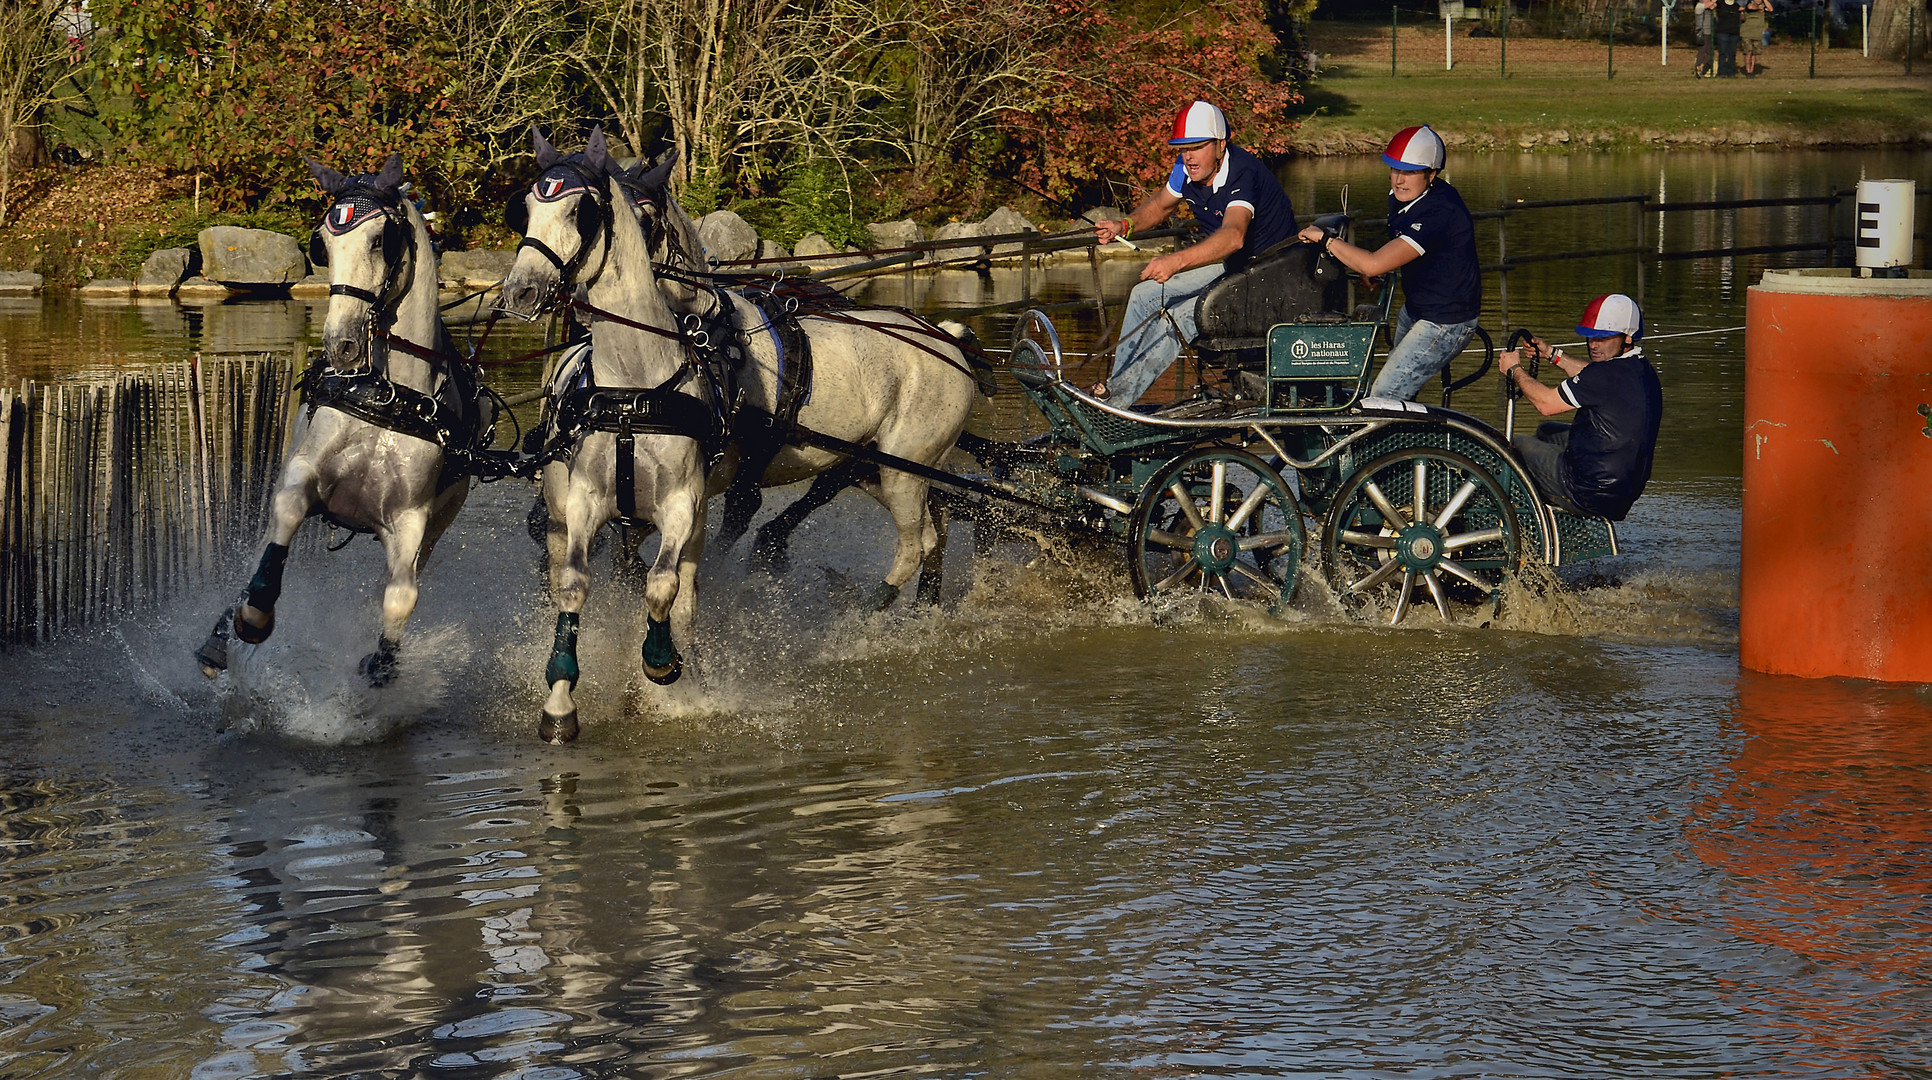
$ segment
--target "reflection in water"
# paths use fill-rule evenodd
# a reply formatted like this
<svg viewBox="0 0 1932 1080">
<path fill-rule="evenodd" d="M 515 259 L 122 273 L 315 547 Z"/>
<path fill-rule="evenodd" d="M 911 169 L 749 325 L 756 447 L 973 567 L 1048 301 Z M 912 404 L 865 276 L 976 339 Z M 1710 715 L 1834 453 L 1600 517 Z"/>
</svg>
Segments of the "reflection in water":
<svg viewBox="0 0 1932 1080">
<path fill-rule="evenodd" d="M 1832 679 L 1811 680 L 1741 672 L 1735 718 L 1743 740 L 1737 757 L 1723 769 L 1724 787 L 1696 805 L 1686 835 L 1701 861 L 1726 874 L 1715 907 L 1731 933 L 1772 950 L 1780 979 L 1741 981 L 1735 988 L 1741 1007 L 1770 1015 L 1820 1061 L 1854 1063 L 1876 1056 L 1900 1068 L 1925 1067 L 1923 1032 L 1902 1033 L 1894 1018 L 1925 1007 L 1924 977 L 1932 963 L 1932 690 Z"/>
</svg>

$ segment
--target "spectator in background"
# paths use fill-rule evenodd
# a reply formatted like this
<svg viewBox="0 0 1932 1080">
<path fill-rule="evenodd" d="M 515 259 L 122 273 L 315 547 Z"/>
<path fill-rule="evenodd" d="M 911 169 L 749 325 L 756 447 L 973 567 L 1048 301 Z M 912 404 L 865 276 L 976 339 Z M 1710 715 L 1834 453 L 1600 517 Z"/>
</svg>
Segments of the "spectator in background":
<svg viewBox="0 0 1932 1080">
<path fill-rule="evenodd" d="M 1742 22 L 1741 45 L 1743 57 L 1744 73 L 1747 78 L 1756 78 L 1758 55 L 1768 36 L 1768 16 L 1772 8 L 1771 0 L 1746 0 Z"/>
<path fill-rule="evenodd" d="M 1722 77 L 1736 77 L 1736 58 L 1741 35 L 1743 11 L 1739 0 L 1718 0 L 1713 17 L 1717 56 L 1717 76 Z"/>
<path fill-rule="evenodd" d="M 1697 0 L 1694 15 L 1695 37 L 1698 47 L 1694 76 L 1699 78 L 1713 77 L 1715 73 L 1713 66 L 1714 46 L 1714 30 L 1713 23 L 1716 0 Z"/>
</svg>

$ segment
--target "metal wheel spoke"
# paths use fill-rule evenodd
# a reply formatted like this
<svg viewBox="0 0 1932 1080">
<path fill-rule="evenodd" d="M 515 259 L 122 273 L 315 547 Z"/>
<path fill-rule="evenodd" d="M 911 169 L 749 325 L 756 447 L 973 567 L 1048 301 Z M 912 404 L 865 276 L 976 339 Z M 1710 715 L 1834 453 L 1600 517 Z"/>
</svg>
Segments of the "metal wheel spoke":
<svg viewBox="0 0 1932 1080">
<path fill-rule="evenodd" d="M 1405 617 L 1411 604 L 1416 576 L 1413 571 L 1405 571 L 1397 605 L 1391 619 L 1391 625 L 1397 624 Z"/>
<path fill-rule="evenodd" d="M 1238 543 L 1238 550 L 1246 552 L 1282 546 L 1291 543 L 1293 536 L 1288 531 L 1255 535 L 1243 538 Z"/>
<path fill-rule="evenodd" d="M 1430 594 L 1445 624 L 1452 622 L 1449 610 L 1446 595 L 1435 573 L 1431 572 L 1423 574 L 1423 579 Z"/>
<path fill-rule="evenodd" d="M 1235 562 L 1230 568 L 1230 573 L 1239 573 L 1264 588 L 1276 588 L 1280 584 L 1261 573 L 1255 568 L 1241 562 Z"/>
<path fill-rule="evenodd" d="M 1151 529 L 1148 532 L 1148 540 L 1170 549 L 1184 551 L 1192 551 L 1193 541 L 1192 537 L 1163 530 Z"/>
<path fill-rule="evenodd" d="M 1375 587 L 1386 581 L 1402 568 L 1400 561 L 1391 559 L 1383 564 L 1375 571 L 1346 587 L 1345 594 L 1356 594 Z"/>
<path fill-rule="evenodd" d="M 1257 482 L 1241 504 L 1229 518 L 1225 525 L 1231 530 L 1239 530 L 1253 512 L 1271 493 L 1265 483 Z"/>
<path fill-rule="evenodd" d="M 1219 525 L 1225 521 L 1225 503 L 1226 461 L 1217 460 L 1212 463 L 1210 478 L 1209 513 L 1208 520 Z"/>
<path fill-rule="evenodd" d="M 1392 536 L 1380 534 L 1372 534 L 1347 530 L 1343 530 L 1337 533 L 1338 540 L 1350 544 L 1363 547 L 1386 549 L 1391 549 L 1395 546 L 1396 538 Z"/>
<path fill-rule="evenodd" d="M 1227 579 L 1227 574 L 1214 575 L 1214 581 L 1219 587 L 1226 598 L 1232 601 L 1235 597 Z"/>
<path fill-rule="evenodd" d="M 1503 540 L 1505 536 L 1504 530 L 1498 527 L 1490 529 L 1461 534 L 1451 537 L 1444 537 L 1444 551 L 1456 551 L 1484 543 Z"/>
<path fill-rule="evenodd" d="M 1480 589 L 1487 591 L 1493 587 L 1491 583 L 1483 581 L 1471 571 L 1455 561 L 1445 559 L 1438 564 L 1438 569 L 1447 572 Z"/>
<path fill-rule="evenodd" d="M 1390 528 L 1397 531 L 1411 523 L 1401 510 L 1397 510 L 1378 485 L 1371 480 L 1363 484 L 1363 490 L 1377 510 L 1382 513 Z"/>
<path fill-rule="evenodd" d="M 1469 499 L 1479 489 L 1474 480 L 1466 480 L 1433 522 L 1437 529 L 1446 529 L 1450 521 L 1458 514 Z"/>
<path fill-rule="evenodd" d="M 1192 496 L 1186 489 L 1185 485 L 1181 480 L 1177 480 L 1170 486 L 1169 491 L 1179 503 L 1179 508 L 1195 532 L 1199 532 L 1206 525 Z"/>
<path fill-rule="evenodd" d="M 1427 521 L 1427 491 L 1428 467 L 1426 458 L 1418 457 L 1413 462 L 1413 521 Z"/>
<path fill-rule="evenodd" d="M 1200 569 L 1198 562 L 1190 554 L 1173 574 L 1159 582 L 1155 586 L 1156 590 L 1163 590 L 1172 588 L 1188 578 Z"/>
</svg>

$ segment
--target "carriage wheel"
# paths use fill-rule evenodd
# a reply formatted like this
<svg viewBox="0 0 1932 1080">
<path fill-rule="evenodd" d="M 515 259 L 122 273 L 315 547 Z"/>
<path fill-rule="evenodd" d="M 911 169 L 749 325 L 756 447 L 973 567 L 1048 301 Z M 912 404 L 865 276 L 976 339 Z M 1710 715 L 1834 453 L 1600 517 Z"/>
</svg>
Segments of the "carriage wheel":
<svg viewBox="0 0 1932 1080">
<path fill-rule="evenodd" d="M 1412 448 L 1381 455 L 1349 476 L 1340 487 L 1323 530 L 1323 566 L 1328 582 L 1345 606 L 1360 610 L 1375 602 L 1391 612 L 1390 625 L 1399 623 L 1416 603 L 1433 602 L 1446 622 L 1453 622 L 1453 606 L 1480 603 L 1496 594 L 1507 577 L 1519 566 L 1521 542 L 1516 516 L 1499 482 L 1488 472 L 1464 455 L 1436 448 Z"/>
<path fill-rule="evenodd" d="M 1287 603 L 1292 595 L 1304 545 L 1303 510 L 1280 474 L 1251 453 L 1231 448 L 1200 448 L 1175 458 L 1155 474 L 1136 504 L 1128 536 L 1132 579 L 1137 596 L 1211 591 L 1228 598 L 1265 604 L 1272 613 Z"/>
</svg>

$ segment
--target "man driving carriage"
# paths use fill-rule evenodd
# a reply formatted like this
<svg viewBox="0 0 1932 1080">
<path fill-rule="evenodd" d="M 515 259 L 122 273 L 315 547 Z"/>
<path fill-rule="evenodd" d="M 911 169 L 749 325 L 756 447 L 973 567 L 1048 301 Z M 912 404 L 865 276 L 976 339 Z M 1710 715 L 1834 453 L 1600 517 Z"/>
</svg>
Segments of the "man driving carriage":
<svg viewBox="0 0 1932 1080">
<path fill-rule="evenodd" d="M 1441 138 L 1426 124 L 1398 131 L 1384 152 L 1391 185 L 1387 225 L 1390 240 L 1375 250 L 1359 247 L 1312 225 L 1300 232 L 1299 239 L 1320 244 L 1346 267 L 1372 280 L 1400 268 L 1405 300 L 1394 327 L 1392 350 L 1370 389 L 1372 396 L 1410 400 L 1465 347 L 1475 331 L 1482 303 L 1482 278 L 1474 244 L 1474 220 L 1456 189 L 1441 177 L 1447 154 Z"/>
<path fill-rule="evenodd" d="M 1638 344 L 1644 329 L 1639 305 L 1623 294 L 1608 294 L 1591 301 L 1576 329 L 1587 340 L 1588 360 L 1571 358 L 1532 335 L 1527 349 L 1506 351 L 1497 356 L 1504 378 L 1511 380 L 1544 416 L 1576 410 L 1574 423 L 1544 422 L 1534 435 L 1518 435 L 1511 441 L 1547 501 L 1571 512 L 1621 521 L 1648 481 L 1661 420 L 1662 392 L 1658 375 Z M 1524 352 L 1552 360 L 1568 376 L 1555 389 L 1544 385 L 1522 367 Z"/>
<path fill-rule="evenodd" d="M 1249 259 L 1295 236 L 1295 219 L 1291 203 L 1271 171 L 1252 153 L 1230 142 L 1226 114 L 1209 102 L 1196 100 L 1178 113 L 1168 143 L 1180 151 L 1166 184 L 1123 219 L 1097 221 L 1094 230 L 1101 245 L 1159 225 L 1185 200 L 1195 218 L 1211 231 L 1203 240 L 1150 260 L 1130 295 L 1109 378 L 1093 387 L 1094 396 L 1132 403 L 1175 362 L 1184 342 L 1196 338 L 1195 307 L 1197 299 L 1224 272 L 1223 262 L 1233 256 Z"/>
</svg>

